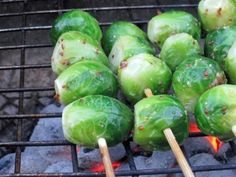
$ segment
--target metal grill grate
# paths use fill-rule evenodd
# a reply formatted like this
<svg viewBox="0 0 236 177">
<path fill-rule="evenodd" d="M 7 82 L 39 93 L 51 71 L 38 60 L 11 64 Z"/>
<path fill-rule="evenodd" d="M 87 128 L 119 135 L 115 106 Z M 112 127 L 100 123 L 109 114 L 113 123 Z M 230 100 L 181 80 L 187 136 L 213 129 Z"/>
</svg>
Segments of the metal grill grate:
<svg viewBox="0 0 236 177">
<path fill-rule="evenodd" d="M 5 142 L 0 142 L 0 147 L 16 147 L 16 157 L 14 174 L 1 174 L 2 177 L 11 176 L 67 176 L 65 177 L 74 176 L 104 176 L 104 173 L 99 173 L 79 172 L 76 146 L 64 140 L 52 141 L 22 141 L 22 119 L 36 119 L 61 117 L 61 113 L 35 114 L 23 114 L 24 98 L 24 92 L 37 92 L 52 91 L 55 89 L 51 86 L 45 87 L 25 87 L 24 83 L 25 81 L 25 70 L 30 69 L 35 69 L 39 70 L 43 68 L 50 68 L 50 64 L 25 64 L 25 50 L 29 48 L 40 48 L 51 47 L 50 43 L 42 44 L 26 44 L 26 31 L 49 30 L 52 26 L 26 26 L 26 18 L 30 15 L 53 14 L 59 14 L 70 10 L 63 7 L 63 0 L 55 0 L 58 8 L 51 10 L 29 11 L 25 11 L 25 7 L 27 3 L 34 0 L 0 0 L 0 6 L 12 3 L 20 3 L 23 7 L 23 11 L 14 13 L 0 13 L 0 23 L 2 18 L 13 17 L 13 16 L 20 17 L 22 21 L 22 27 L 6 28 L 1 28 L 0 33 L 11 34 L 8 32 L 20 32 L 21 36 L 21 43 L 17 45 L 0 46 L 0 50 L 11 50 L 20 49 L 20 65 L 0 66 L 0 70 L 19 70 L 20 75 L 19 87 L 15 88 L 1 88 L 0 93 L 8 93 L 13 92 L 18 93 L 19 99 L 18 114 L 14 115 L 0 115 L 0 120 L 11 119 L 17 119 L 17 141 Z M 21 149 L 28 146 L 71 146 L 71 152 L 73 171 L 72 173 L 50 173 L 22 174 L 20 169 L 21 165 Z M 95 13 L 99 11 L 116 11 L 118 14 L 120 10 L 125 10 L 129 11 L 138 9 L 140 10 L 159 9 L 163 10 L 170 9 L 179 9 L 188 8 L 196 10 L 197 4 L 182 4 L 160 5 L 157 1 L 151 5 L 139 5 L 103 7 L 87 8 L 80 8 L 87 11 L 91 11 Z M 177 168 L 153 169 L 137 170 L 134 162 L 133 155 L 130 148 L 130 141 L 124 142 L 124 143 L 129 164 L 131 170 L 127 171 L 121 171 L 116 173 L 117 176 L 130 176 L 149 175 L 166 174 L 181 173 L 181 169 Z M 219 170 L 236 169 L 236 164 L 223 164 L 225 165 L 197 166 L 192 167 L 193 172 Z M 147 20 L 141 20 L 127 19 L 138 25 L 142 25 L 147 23 Z M 200 133 L 192 133 L 189 137 L 199 137 L 204 135 Z M 107 22 L 102 22 L 99 24 L 103 27 L 111 24 L 111 21 Z"/>
</svg>

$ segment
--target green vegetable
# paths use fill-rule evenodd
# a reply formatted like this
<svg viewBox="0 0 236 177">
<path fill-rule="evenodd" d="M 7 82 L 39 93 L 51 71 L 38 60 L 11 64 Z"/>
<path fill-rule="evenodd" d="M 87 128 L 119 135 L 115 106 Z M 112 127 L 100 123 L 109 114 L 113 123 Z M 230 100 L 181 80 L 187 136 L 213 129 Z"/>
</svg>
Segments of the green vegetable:
<svg viewBox="0 0 236 177">
<path fill-rule="evenodd" d="M 88 13 L 84 11 L 80 10 L 73 10 L 68 12 L 67 12 L 60 16 L 55 20 L 51 30 L 51 40 L 53 45 L 55 45 L 59 37 L 64 33 L 70 31 L 80 31 L 80 32 L 88 35 L 95 40 L 97 40 L 99 43 L 102 37 L 102 32 L 99 26 L 99 24 L 97 20 L 92 16 Z"/>
<path fill-rule="evenodd" d="M 235 109 L 236 107 L 236 86 L 234 85 L 221 85 L 211 89 L 206 92 L 199 98 L 195 111 L 195 115 L 198 126 L 204 133 L 210 135 L 219 137 L 220 139 L 224 141 L 228 141 L 234 139 L 235 137 L 232 132 L 231 129 L 236 123 Z"/>
<path fill-rule="evenodd" d="M 235 24 L 236 24 L 236 13 L 235 15 L 236 9 L 236 4 L 235 0 L 216 0 L 218 1 L 212 0 L 202 0 L 199 2 L 198 9 L 198 13 L 203 27 L 206 31 L 210 31 L 227 26 L 231 26 Z"/>
<path fill-rule="evenodd" d="M 195 56 L 184 61 L 178 66 L 174 74 L 173 75 L 173 81 L 172 83 L 173 89 L 177 97 L 182 103 L 185 107 L 186 111 L 193 112 L 197 101 L 200 96 L 207 90 L 212 87 L 217 86 L 215 85 L 225 84 L 227 81 L 224 73 L 218 64 L 213 60 L 203 57 L 199 56 Z"/>
<path fill-rule="evenodd" d="M 175 34 L 184 32 L 189 34 L 193 36 L 196 40 L 200 39 L 201 31 L 200 24 L 197 19 L 190 14 L 186 12 L 182 11 L 169 11 L 156 16 L 151 19 L 148 24 L 148 38 L 159 47 L 161 48 L 166 39 L 170 36 Z"/>
<path fill-rule="evenodd" d="M 94 40 L 87 35 L 79 32 L 74 31 L 70 31 L 65 33 L 61 35 L 54 49 L 52 57 L 52 68 L 55 73 L 59 74 L 71 65 L 79 61 L 84 60 L 95 60 L 100 62 L 107 66 L 109 65 L 108 60 L 102 49 L 99 45 L 97 41 Z"/>
<path fill-rule="evenodd" d="M 115 43 L 109 55 L 110 67 L 113 72 L 117 73 L 118 68 L 121 62 L 133 56 L 138 54 L 143 53 L 155 54 L 155 50 L 151 44 L 146 40 L 138 37 L 132 36 L 121 36 Z"/>
<path fill-rule="evenodd" d="M 116 41 L 120 36 L 129 35 L 139 37 L 145 39 L 147 39 L 147 37 L 145 33 L 137 26 L 129 22 L 125 21 L 119 21 L 112 23 L 112 24 L 106 31 L 103 36 L 102 41 L 102 45 L 106 54 L 109 55 L 110 52 L 113 46 Z"/>
<path fill-rule="evenodd" d="M 97 147 L 97 140 L 102 137 L 106 139 L 108 145 L 113 146 L 125 140 L 128 136 L 132 128 L 133 124 L 133 115 L 130 109 L 126 105 L 115 99 L 106 96 L 96 95 L 91 95 L 80 99 L 70 104 L 63 109 L 62 122 L 64 135 L 67 140 L 75 144 L 77 144 L 92 148 Z"/>
<path fill-rule="evenodd" d="M 170 148 L 163 132 L 167 128 L 171 128 L 175 136 L 178 143 L 183 144 L 184 139 L 188 137 L 189 120 L 185 111 L 184 108 L 179 101 L 171 96 L 167 95 L 159 95 L 157 96 L 153 96 L 145 98 L 138 102 L 135 106 L 135 118 L 134 137 L 134 141 L 146 150 L 151 150 L 149 151 L 158 150 L 165 150 Z"/>
<path fill-rule="evenodd" d="M 118 77 L 121 89 L 128 100 L 134 103 L 135 103 L 145 97 L 144 92 L 145 88 L 150 88 L 153 92 L 154 94 L 158 94 L 166 92 L 170 84 L 172 75 L 171 71 L 167 65 L 164 62 L 150 54 L 139 54 L 130 58 L 126 61 L 123 61 L 118 71 Z"/>
<path fill-rule="evenodd" d="M 199 45 L 197 40 L 196 40 L 190 35 L 186 33 L 180 33 L 172 36 L 168 37 L 164 43 L 160 53 L 160 58 L 167 63 L 167 65 L 173 70 L 171 71 L 175 71 L 176 67 L 183 61 L 187 58 L 191 57 L 192 56 L 197 55 L 201 53 L 201 49 Z"/>
<path fill-rule="evenodd" d="M 98 94 L 110 96 L 115 96 L 117 92 L 117 82 L 115 77 L 111 71 L 107 67 L 102 64 L 95 61 L 81 61 L 71 66 L 62 73 L 55 81 L 55 85 L 56 95 L 61 103 L 68 104 L 82 97 L 89 95 L 94 95 Z"/>
<path fill-rule="evenodd" d="M 228 53 L 228 55 L 224 61 L 225 63 L 225 71 L 229 78 L 232 84 L 236 84 L 236 40 L 230 49 Z"/>
<path fill-rule="evenodd" d="M 210 58 L 214 59 L 220 64 L 223 69 L 224 67 L 224 59 L 227 57 L 229 49 L 230 49 L 233 44 L 236 40 L 236 26 L 231 26 L 233 27 L 226 27 L 212 32 L 207 35 L 205 45 L 205 54 Z"/>
</svg>

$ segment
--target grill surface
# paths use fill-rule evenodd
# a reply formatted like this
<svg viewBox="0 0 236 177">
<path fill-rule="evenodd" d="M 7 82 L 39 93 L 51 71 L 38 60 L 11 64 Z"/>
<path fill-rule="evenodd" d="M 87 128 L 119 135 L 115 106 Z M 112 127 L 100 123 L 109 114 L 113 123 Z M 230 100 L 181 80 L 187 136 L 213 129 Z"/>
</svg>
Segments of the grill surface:
<svg viewBox="0 0 236 177">
<path fill-rule="evenodd" d="M 16 157 L 14 174 L 1 174 L 0 176 L 77 176 L 104 176 L 104 173 L 97 173 L 79 172 L 78 165 L 76 146 L 71 144 L 68 142 L 63 140 L 53 141 L 39 141 L 29 142 L 22 141 L 22 123 L 23 119 L 31 119 L 52 118 L 61 117 L 61 113 L 35 114 L 23 114 L 25 93 L 30 92 L 38 92 L 53 91 L 54 89 L 52 85 L 45 87 L 25 87 L 25 71 L 28 69 L 34 69 L 39 70 L 45 68 L 50 68 L 50 63 L 42 64 L 26 64 L 25 59 L 25 49 L 34 48 L 38 49 L 41 48 L 51 47 L 51 43 L 47 43 L 31 44 L 26 44 L 26 32 L 33 32 L 39 30 L 43 30 L 47 31 L 50 30 L 51 26 L 40 25 L 38 26 L 27 26 L 26 21 L 27 17 L 32 15 L 59 14 L 71 10 L 63 6 L 64 2 L 61 0 L 53 0 L 57 5 L 57 9 L 30 11 L 24 10 L 27 3 L 34 1 L 36 2 L 40 0 L 0 0 L 0 6 L 3 6 L 15 3 L 19 4 L 24 7 L 22 12 L 0 13 L 0 23 L 2 18 L 20 17 L 22 26 L 21 27 L 1 28 L 0 30 L 0 34 L 4 33 L 8 35 L 15 32 L 19 32 L 20 36 L 20 44 L 14 45 L 4 45 L 0 46 L 0 50 L 20 50 L 20 65 L 0 66 L 0 70 L 19 70 L 19 87 L 7 88 L 7 85 L 0 89 L 0 93 L 8 93 L 13 92 L 18 94 L 19 99 L 18 114 L 14 115 L 0 115 L 0 121 L 4 119 L 17 119 L 17 141 L 12 142 L 0 142 L 0 147 L 16 147 Z M 21 165 L 21 150 L 27 146 L 62 146 L 71 146 L 72 165 L 73 167 L 73 173 L 51 173 L 23 174 L 20 169 Z M 169 9 L 188 9 L 196 12 L 197 4 L 176 4 L 160 5 L 159 1 L 153 1 L 148 5 L 139 5 L 117 6 L 86 8 L 80 8 L 82 9 L 91 12 L 95 14 L 100 11 L 106 11 L 104 12 L 115 11 L 118 13 L 122 10 L 126 10 L 128 14 L 134 10 L 161 10 L 161 11 Z M 116 176 L 130 176 L 149 175 L 166 174 L 181 173 L 181 169 L 177 168 L 153 169 L 137 170 L 135 165 L 130 147 L 130 141 L 124 142 L 126 150 L 128 162 L 131 170 L 127 171 L 117 172 Z M 236 164 L 223 164 L 225 165 L 198 166 L 192 167 L 194 172 L 205 171 L 233 169 L 236 169 Z M 133 19 L 131 14 L 130 18 L 123 20 L 128 20 L 142 27 L 146 24 L 148 20 L 142 19 Z M 189 137 L 196 137 L 205 136 L 203 133 L 192 133 Z M 112 23 L 112 20 L 107 22 L 101 22 L 100 24 L 103 28 Z M 41 0 L 42 2 L 47 0 Z M 189 160 L 189 157 L 185 157 Z"/>
</svg>

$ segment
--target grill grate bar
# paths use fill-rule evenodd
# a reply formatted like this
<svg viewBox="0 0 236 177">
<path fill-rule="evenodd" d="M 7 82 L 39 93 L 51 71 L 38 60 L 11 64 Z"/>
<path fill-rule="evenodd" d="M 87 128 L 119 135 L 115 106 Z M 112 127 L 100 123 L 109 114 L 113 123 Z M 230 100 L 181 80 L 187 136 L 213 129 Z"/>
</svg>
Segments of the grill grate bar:
<svg viewBox="0 0 236 177">
<path fill-rule="evenodd" d="M 177 5 L 173 4 L 175 5 L 148 5 L 130 6 L 125 6 L 107 7 L 102 7 L 84 8 L 80 8 L 81 10 L 88 11 L 105 11 L 122 10 L 130 10 L 147 9 L 151 9 L 164 8 L 168 9 L 169 8 L 196 8 L 197 6 L 197 4 L 180 4 L 182 5 L 176 4 Z M 25 12 L 13 13 L 8 13 L 0 14 L 0 17 L 20 16 L 25 15 L 29 15 L 46 14 L 50 14 L 67 12 L 75 9 L 59 9 L 57 10 L 52 10 L 34 11 Z"/>
<path fill-rule="evenodd" d="M 29 48 L 41 48 L 48 47 L 52 47 L 52 45 L 50 44 L 31 44 L 29 45 L 21 45 L 7 46 L 0 46 L 0 50 L 7 50 L 14 49 Z"/>
<path fill-rule="evenodd" d="M 47 68 L 51 68 L 51 64 L 38 64 L 36 65 L 22 65 L 8 66 L 0 66 L 0 70 L 10 70 L 25 69 L 34 69 Z"/>
</svg>

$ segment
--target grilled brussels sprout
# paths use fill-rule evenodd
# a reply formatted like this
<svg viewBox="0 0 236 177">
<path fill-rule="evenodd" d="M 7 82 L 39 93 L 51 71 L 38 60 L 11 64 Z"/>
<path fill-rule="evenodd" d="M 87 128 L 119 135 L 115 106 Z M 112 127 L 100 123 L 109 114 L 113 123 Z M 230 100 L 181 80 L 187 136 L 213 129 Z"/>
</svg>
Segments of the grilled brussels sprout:
<svg viewBox="0 0 236 177">
<path fill-rule="evenodd" d="M 205 45 L 205 54 L 210 58 L 214 59 L 220 64 L 223 69 L 224 67 L 224 62 L 223 60 L 227 57 L 229 49 L 230 49 L 233 44 L 236 40 L 236 26 L 231 26 L 233 27 L 226 27 L 212 32 L 207 35 Z"/>
<path fill-rule="evenodd" d="M 119 65 L 123 60 L 127 60 L 129 58 L 133 56 L 141 53 L 145 53 L 154 54 L 155 52 L 155 50 L 151 44 L 146 40 L 138 37 L 132 36 L 121 36 L 115 43 L 109 55 L 109 57 L 110 67 L 113 72 L 117 73 Z"/>
<path fill-rule="evenodd" d="M 146 150 L 152 151 L 155 150 L 164 150 L 169 149 L 169 145 L 167 141 L 163 132 L 167 128 L 171 128 L 175 136 L 177 141 L 181 144 L 188 135 L 189 120 L 182 104 L 177 100 L 171 96 L 167 95 L 159 95 L 157 96 L 153 96 L 145 98 L 138 102 L 135 106 L 135 118 L 134 137 L 134 141 Z"/>
<path fill-rule="evenodd" d="M 199 56 L 195 56 L 188 59 L 182 62 L 177 68 L 174 74 L 173 75 L 173 81 L 172 83 L 173 89 L 177 97 L 182 103 L 185 107 L 186 111 L 193 112 L 197 101 L 200 96 L 208 89 L 217 85 L 224 84 L 227 82 L 224 72 L 223 72 L 218 64 L 213 60 L 203 57 Z"/>
<path fill-rule="evenodd" d="M 225 65 L 224 63 L 225 67 L 225 71 L 228 76 L 229 79 L 232 84 L 236 84 L 236 40 L 233 45 L 230 49 L 228 53 L 228 55 L 224 61 Z"/>
<path fill-rule="evenodd" d="M 181 33 L 168 37 L 164 43 L 160 53 L 160 58 L 167 63 L 167 65 L 172 69 L 170 70 L 175 71 L 176 67 L 184 60 L 192 56 L 197 55 L 201 53 L 201 49 L 197 40 L 196 40 L 190 35 L 186 33 Z"/>
<path fill-rule="evenodd" d="M 99 43 L 102 37 L 102 32 L 99 26 L 99 24 L 97 20 L 92 16 L 88 13 L 84 11 L 80 10 L 73 10 L 68 12 L 67 12 L 60 16 L 55 20 L 51 30 L 51 40 L 53 45 L 55 45 L 59 37 L 64 33 L 70 31 L 79 31 L 88 35 L 95 40 L 97 40 Z"/>
<path fill-rule="evenodd" d="M 133 126 L 133 114 L 129 108 L 124 104 L 117 100 L 106 96 L 98 95 L 90 95 L 75 101 L 67 106 L 63 109 L 62 122 L 64 135 L 67 140 L 75 144 L 78 144 L 93 148 L 97 146 L 97 140 L 102 137 L 106 139 L 108 146 L 112 146 L 117 144 L 125 140 L 128 136 Z"/>
<path fill-rule="evenodd" d="M 169 11 L 156 16 L 151 19 L 148 24 L 148 38 L 159 47 L 161 48 L 166 39 L 171 35 L 184 32 L 189 34 L 193 36 L 196 40 L 200 39 L 201 32 L 200 25 L 200 24 L 197 19 L 190 14 L 186 12 L 182 11 Z"/>
<path fill-rule="evenodd" d="M 113 46 L 116 41 L 120 36 L 129 35 L 135 36 L 138 37 L 145 39 L 147 39 L 146 33 L 145 33 L 137 26 L 129 22 L 125 21 L 116 21 L 118 22 L 114 22 L 106 31 L 103 36 L 102 40 L 102 44 L 104 51 L 108 56 Z"/>
<path fill-rule="evenodd" d="M 121 89 L 126 97 L 127 97 L 127 99 L 133 103 L 135 103 L 145 97 L 144 91 L 146 88 L 150 88 L 153 92 L 154 94 L 158 94 L 166 92 L 170 84 L 172 75 L 171 71 L 167 65 L 164 62 L 150 54 L 139 54 L 130 58 L 126 61 L 121 62 L 120 69 L 119 67 L 118 73 L 118 77 Z"/>
<path fill-rule="evenodd" d="M 236 1 L 234 0 L 216 0 L 218 1 L 212 0 L 201 0 L 198 6 L 198 13 L 203 26 L 204 30 L 209 31 L 210 31 L 227 26 L 231 26 L 235 24 L 236 24 L 236 13 L 235 15 L 236 9 Z"/>
<path fill-rule="evenodd" d="M 79 61 L 84 60 L 95 60 L 100 62 L 107 66 L 109 65 L 108 59 L 103 51 L 99 45 L 97 41 L 94 40 L 87 35 L 79 32 L 74 31 L 70 31 L 65 33 L 61 35 L 54 49 L 52 57 L 52 69 L 55 73 L 59 74 L 71 65 Z"/>
<path fill-rule="evenodd" d="M 207 134 L 219 137 L 220 139 L 224 141 L 228 141 L 234 139 L 234 136 L 231 130 L 234 125 L 236 125 L 235 107 L 236 105 L 236 86 L 234 85 L 222 85 L 212 88 L 206 92 L 200 97 L 196 106 L 195 113 L 196 121 L 198 125 L 199 128 L 206 134 Z"/>
<path fill-rule="evenodd" d="M 81 61 L 71 66 L 67 69 L 55 80 L 55 84 L 56 96 L 59 101 L 64 104 L 68 104 L 82 97 L 89 95 L 94 95 L 98 94 L 110 96 L 115 96 L 117 92 L 117 82 L 115 77 L 111 71 L 107 67 L 102 64 L 95 61 Z"/>
</svg>

